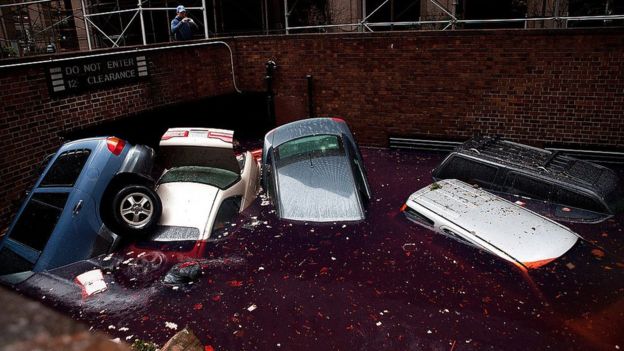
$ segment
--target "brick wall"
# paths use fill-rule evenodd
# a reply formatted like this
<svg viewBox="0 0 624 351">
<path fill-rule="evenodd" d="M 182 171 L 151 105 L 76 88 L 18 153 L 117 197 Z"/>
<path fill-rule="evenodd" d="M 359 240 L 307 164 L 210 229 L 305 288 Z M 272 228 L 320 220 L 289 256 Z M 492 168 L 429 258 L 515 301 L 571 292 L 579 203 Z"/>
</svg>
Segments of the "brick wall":
<svg viewBox="0 0 624 351">
<path fill-rule="evenodd" d="M 306 115 L 306 73 L 314 76 L 315 115 L 341 116 L 347 120 L 361 143 L 386 146 L 388 136 L 414 136 L 463 140 L 476 133 L 499 134 L 517 140 L 540 146 L 545 144 L 595 148 L 622 149 L 624 138 L 624 30 L 587 30 L 521 30 L 376 33 L 372 34 L 304 35 L 263 38 L 238 38 L 229 42 L 235 48 L 242 89 L 262 90 L 263 64 L 268 58 L 274 59 L 279 66 L 275 81 L 278 121 L 287 121 Z"/>
<path fill-rule="evenodd" d="M 50 97 L 43 65 L 27 66 L 0 70 L 0 229 L 7 223 L 12 202 L 19 201 L 25 190 L 32 186 L 38 164 L 48 154 L 56 150 L 61 142 L 58 136 L 61 132 L 78 128 L 85 128 L 109 120 L 134 115 L 144 111 L 178 102 L 234 92 L 230 70 L 230 54 L 224 46 L 211 46 L 199 48 L 157 51 L 146 53 L 151 78 L 135 84 L 126 85 L 60 98 Z"/>
<path fill-rule="evenodd" d="M 368 33 L 231 38 L 226 40 L 233 47 L 237 81 L 243 91 L 264 91 L 264 64 L 268 58 L 275 60 L 279 66 L 274 83 L 278 124 L 301 118 L 307 115 L 306 74 L 314 75 L 315 115 L 345 117 L 361 144 L 385 146 L 388 136 L 411 136 L 463 140 L 476 133 L 497 134 L 539 146 L 544 144 L 613 149 L 624 149 L 624 29 L 582 30 L 519 30 Z M 228 51 L 223 47 L 207 46 L 146 53 L 151 74 L 149 81 L 58 99 L 49 97 L 43 65 L 0 70 L 0 228 L 7 221 L 10 202 L 20 198 L 33 181 L 33 171 L 40 160 L 59 146 L 58 132 L 91 126 L 108 120 L 130 116 L 162 106 L 233 92 Z"/>
</svg>

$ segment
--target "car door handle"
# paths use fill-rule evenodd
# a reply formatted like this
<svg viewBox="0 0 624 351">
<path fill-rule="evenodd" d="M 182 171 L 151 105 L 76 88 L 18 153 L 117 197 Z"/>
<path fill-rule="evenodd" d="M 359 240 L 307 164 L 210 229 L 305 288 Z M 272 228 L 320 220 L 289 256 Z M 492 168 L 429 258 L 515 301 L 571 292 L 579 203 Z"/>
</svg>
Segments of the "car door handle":
<svg viewBox="0 0 624 351">
<path fill-rule="evenodd" d="M 82 207 L 83 201 L 84 200 L 79 200 L 74 207 L 72 211 L 73 216 L 74 215 L 77 215 L 80 211 Z"/>
</svg>

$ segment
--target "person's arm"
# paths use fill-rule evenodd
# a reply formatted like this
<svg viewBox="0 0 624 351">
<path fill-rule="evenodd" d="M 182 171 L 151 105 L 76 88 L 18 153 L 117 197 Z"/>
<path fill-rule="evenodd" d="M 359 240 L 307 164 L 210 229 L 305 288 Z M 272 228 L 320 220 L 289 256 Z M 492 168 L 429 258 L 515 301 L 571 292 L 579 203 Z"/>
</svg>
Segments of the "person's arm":
<svg viewBox="0 0 624 351">
<path fill-rule="evenodd" d="M 178 18 L 174 18 L 171 23 L 171 31 L 174 35 L 177 32 L 182 24 L 182 21 L 178 20 Z"/>
<path fill-rule="evenodd" d="M 190 17 L 186 17 L 189 18 L 188 23 L 196 29 L 198 28 L 198 26 Z"/>
</svg>

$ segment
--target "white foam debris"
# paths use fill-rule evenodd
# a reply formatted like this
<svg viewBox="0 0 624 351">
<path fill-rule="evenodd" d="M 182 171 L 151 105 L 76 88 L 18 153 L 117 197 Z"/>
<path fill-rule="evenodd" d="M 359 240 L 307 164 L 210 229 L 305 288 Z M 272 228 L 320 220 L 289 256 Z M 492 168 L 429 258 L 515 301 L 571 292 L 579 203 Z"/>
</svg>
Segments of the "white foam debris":
<svg viewBox="0 0 624 351">
<path fill-rule="evenodd" d="M 260 271 L 263 271 L 265 268 L 261 266 L 257 269 Z"/>
<path fill-rule="evenodd" d="M 380 322 L 379 320 L 376 324 L 376 326 L 381 326 L 382 324 L 381 320 Z"/>
<path fill-rule="evenodd" d="M 134 260 L 134 258 L 130 258 L 126 260 L 121 263 L 126 265 L 128 264 L 132 261 Z"/>
<path fill-rule="evenodd" d="M 117 343 L 121 343 L 121 342 L 120 338 L 114 338 L 116 339 L 111 339 L 112 342 Z"/>
<path fill-rule="evenodd" d="M 175 323 L 169 322 L 165 322 L 165 327 L 173 330 L 177 330 L 178 329 L 178 325 Z"/>
<path fill-rule="evenodd" d="M 427 330 L 427 334 L 432 334 L 432 331 L 431 330 Z"/>
<path fill-rule="evenodd" d="M 122 327 L 122 328 L 117 329 L 120 331 L 127 331 L 130 329 L 126 327 Z"/>
<path fill-rule="evenodd" d="M 125 340 L 127 341 L 131 340 L 134 336 L 135 335 L 130 335 L 126 337 Z"/>
<path fill-rule="evenodd" d="M 138 253 L 137 258 L 144 256 L 145 254 L 146 256 L 146 252 L 143 252 L 139 254 Z"/>
<path fill-rule="evenodd" d="M 255 311 L 253 310 L 257 309 L 257 306 L 254 304 L 251 305 L 246 309 L 250 312 Z"/>
<path fill-rule="evenodd" d="M 107 261 L 112 260 L 110 259 L 114 256 L 113 255 L 112 253 L 108 255 L 103 258 L 103 261 Z"/>
<path fill-rule="evenodd" d="M 108 328 L 110 330 L 114 330 L 117 328 L 113 325 L 109 325 Z"/>
<path fill-rule="evenodd" d="M 125 255 L 130 255 L 134 254 L 134 251 L 130 251 Z"/>
</svg>

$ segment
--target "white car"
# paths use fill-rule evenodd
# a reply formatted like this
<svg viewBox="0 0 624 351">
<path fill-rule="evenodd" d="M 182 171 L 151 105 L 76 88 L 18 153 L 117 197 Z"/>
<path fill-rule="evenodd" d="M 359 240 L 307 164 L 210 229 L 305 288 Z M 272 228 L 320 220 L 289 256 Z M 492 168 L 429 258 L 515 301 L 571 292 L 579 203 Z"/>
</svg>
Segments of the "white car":
<svg viewBox="0 0 624 351">
<path fill-rule="evenodd" d="M 410 195 L 402 210 L 408 219 L 422 226 L 471 246 L 481 249 L 509 261 L 522 268 L 538 268 L 560 257 L 573 247 L 580 237 L 568 228 L 516 204 L 456 179 L 448 179 L 434 183 Z"/>
<path fill-rule="evenodd" d="M 162 214 L 158 223 L 160 227 L 152 239 L 158 241 L 195 240 L 206 240 L 214 237 L 216 232 L 224 228 L 229 220 L 250 205 L 256 197 L 259 189 L 259 163 L 249 151 L 237 157 L 233 149 L 233 131 L 220 129 L 198 128 L 170 128 L 161 138 L 157 162 L 159 166 L 164 167 L 164 171 L 157 183 L 156 191 L 162 202 Z"/>
</svg>

